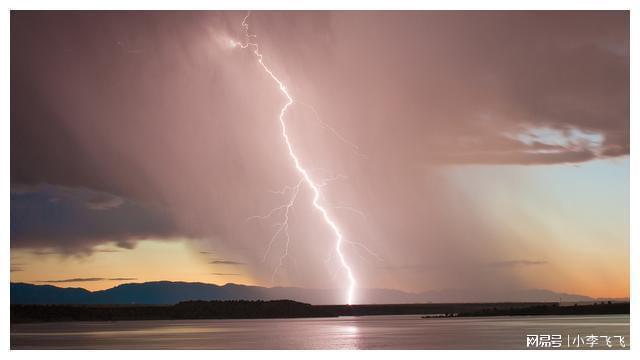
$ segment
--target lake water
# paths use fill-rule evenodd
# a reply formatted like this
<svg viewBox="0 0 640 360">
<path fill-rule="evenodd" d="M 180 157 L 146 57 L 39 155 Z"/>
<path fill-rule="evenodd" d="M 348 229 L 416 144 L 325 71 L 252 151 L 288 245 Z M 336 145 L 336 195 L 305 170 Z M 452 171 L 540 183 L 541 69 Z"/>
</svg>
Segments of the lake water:
<svg viewBox="0 0 640 360">
<path fill-rule="evenodd" d="M 527 335 L 560 335 L 563 349 L 576 347 L 575 342 L 577 337 L 581 349 L 590 347 L 585 341 L 590 334 L 599 337 L 595 348 L 607 348 L 607 336 L 612 349 L 622 349 L 619 336 L 623 336 L 626 348 L 630 347 L 629 328 L 629 315 L 566 316 L 493 317 L 471 318 L 440 318 L 424 319 L 418 315 L 376 316 L 300 319 L 214 320 L 126 321 L 112 322 L 81 322 L 26 324 L 11 324 L 11 349 L 526 349 Z"/>
</svg>

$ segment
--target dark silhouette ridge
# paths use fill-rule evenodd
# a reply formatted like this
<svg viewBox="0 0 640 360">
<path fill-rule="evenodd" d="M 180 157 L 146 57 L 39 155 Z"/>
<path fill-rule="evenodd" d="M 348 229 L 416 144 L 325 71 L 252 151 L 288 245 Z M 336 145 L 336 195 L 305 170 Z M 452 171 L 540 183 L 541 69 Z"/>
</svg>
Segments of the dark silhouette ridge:
<svg viewBox="0 0 640 360">
<path fill-rule="evenodd" d="M 64 288 L 48 285 L 38 285 L 23 283 L 10 283 L 10 296 L 11 304 L 133 304 L 168 305 L 190 300 L 269 300 L 288 299 L 313 304 L 337 304 L 343 301 L 343 294 L 339 291 L 285 287 L 275 287 L 271 288 L 233 284 L 220 285 L 190 282 L 158 281 L 154 282 L 122 284 L 109 289 L 91 292 L 81 288 Z M 408 293 L 396 290 L 384 289 L 358 289 L 359 297 L 372 304 L 459 303 L 467 302 L 480 303 L 503 302 L 592 302 L 596 299 L 579 295 L 557 293 L 545 290 L 531 289 L 506 292 L 498 298 L 478 298 L 467 292 L 459 290 L 431 291 L 420 293 Z"/>
<path fill-rule="evenodd" d="M 592 315 L 596 314 L 600 315 L 615 314 L 630 314 L 630 302 L 615 302 L 609 301 L 586 305 L 560 306 L 557 304 L 549 304 L 537 305 L 526 307 L 511 307 L 507 308 L 489 307 L 478 311 L 468 312 L 464 312 L 456 315 L 462 317 L 485 316 L 517 316 L 540 315 Z"/>
</svg>

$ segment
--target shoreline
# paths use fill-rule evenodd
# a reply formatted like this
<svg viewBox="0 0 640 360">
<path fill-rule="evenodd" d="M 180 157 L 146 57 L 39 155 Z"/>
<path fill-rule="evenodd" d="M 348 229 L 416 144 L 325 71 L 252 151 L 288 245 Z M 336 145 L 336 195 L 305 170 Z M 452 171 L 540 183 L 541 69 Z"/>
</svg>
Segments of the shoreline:
<svg viewBox="0 0 640 360">
<path fill-rule="evenodd" d="M 223 320 L 240 319 L 328 318 L 385 315 L 415 315 L 425 319 L 445 318 L 553 315 L 557 316 L 580 315 L 609 315 L 630 313 L 630 304 L 626 302 L 595 303 L 584 305 L 561 306 L 557 303 L 478 303 L 456 304 L 389 304 L 367 305 L 313 305 L 287 300 L 265 301 L 238 301 L 189 301 L 171 305 L 12 305 L 10 309 L 10 324 L 57 322 L 126 321 L 165 320 L 179 320 L 218 319 Z"/>
</svg>

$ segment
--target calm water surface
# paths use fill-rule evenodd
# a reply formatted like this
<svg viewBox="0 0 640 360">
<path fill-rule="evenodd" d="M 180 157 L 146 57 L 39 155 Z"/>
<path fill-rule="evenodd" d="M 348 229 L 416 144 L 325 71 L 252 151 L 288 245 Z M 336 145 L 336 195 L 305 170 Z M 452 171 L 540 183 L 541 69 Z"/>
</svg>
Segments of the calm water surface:
<svg viewBox="0 0 640 360">
<path fill-rule="evenodd" d="M 629 315 L 568 316 L 502 317 L 467 318 L 445 318 L 423 319 L 418 315 L 376 316 L 300 319 L 214 320 L 127 321 L 111 322 L 78 322 L 11 325 L 11 349 L 18 349 L 521 349 L 526 348 L 526 334 L 562 334 L 563 348 L 567 349 L 567 334 L 572 341 L 576 335 L 624 336 L 626 348 L 630 347 L 629 330 Z M 612 340 L 612 349 L 620 349 L 619 338 Z M 599 340 L 597 347 L 606 348 L 605 340 Z M 583 344 L 581 348 L 589 347 Z"/>
</svg>

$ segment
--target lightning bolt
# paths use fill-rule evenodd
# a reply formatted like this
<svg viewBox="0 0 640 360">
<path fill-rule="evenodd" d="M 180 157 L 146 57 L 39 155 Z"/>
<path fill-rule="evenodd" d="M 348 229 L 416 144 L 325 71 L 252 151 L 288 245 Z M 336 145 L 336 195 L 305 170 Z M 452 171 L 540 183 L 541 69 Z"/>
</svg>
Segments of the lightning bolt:
<svg viewBox="0 0 640 360">
<path fill-rule="evenodd" d="M 339 228 L 326 209 L 320 203 L 321 194 L 320 189 L 321 185 L 316 184 L 307 170 L 303 167 L 298 158 L 290 141 L 285 120 L 285 116 L 290 106 L 294 103 L 294 99 L 287 90 L 285 85 L 272 71 L 263 61 L 263 57 L 258 44 L 254 39 L 258 36 L 249 33 L 249 25 L 247 21 L 251 14 L 249 11 L 242 21 L 241 25 L 245 38 L 245 44 L 231 40 L 230 42 L 233 47 L 239 47 L 243 49 L 252 48 L 258 63 L 265 72 L 277 85 L 282 95 L 286 98 L 286 102 L 280 111 L 279 118 L 281 129 L 281 135 L 288 151 L 288 154 L 301 178 L 301 182 L 304 182 L 311 190 L 313 194 L 313 198 L 312 203 L 316 210 L 320 212 L 322 218 L 335 235 L 335 249 L 341 264 L 345 271 L 349 282 L 346 299 L 347 304 L 352 305 L 356 281 L 353 272 L 342 251 L 342 246 L 344 238 Z M 297 196 L 297 189 L 292 200 L 281 209 L 285 209 L 285 220 L 280 226 L 278 231 L 271 241 L 270 246 L 279 233 L 284 232 L 287 237 L 287 248 L 289 242 L 287 230 L 288 228 L 288 211 L 293 205 Z M 276 271 L 281 266 L 286 253 L 285 252 Z"/>
<path fill-rule="evenodd" d="M 286 187 L 284 191 L 287 189 L 292 189 L 293 193 L 290 201 L 286 204 L 276 208 L 266 215 L 264 216 L 260 216 L 257 218 L 266 218 L 271 216 L 275 210 L 284 210 L 284 218 L 281 223 L 277 224 L 278 228 L 272 237 L 263 256 L 263 262 L 265 261 L 275 241 L 281 233 L 284 234 L 286 240 L 285 245 L 285 250 L 272 274 L 272 283 L 281 266 L 282 267 L 284 259 L 287 257 L 290 243 L 290 238 L 288 230 L 289 228 L 289 213 L 295 203 L 303 180 L 301 179 L 295 187 Z"/>
</svg>

